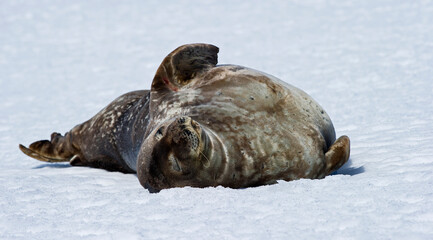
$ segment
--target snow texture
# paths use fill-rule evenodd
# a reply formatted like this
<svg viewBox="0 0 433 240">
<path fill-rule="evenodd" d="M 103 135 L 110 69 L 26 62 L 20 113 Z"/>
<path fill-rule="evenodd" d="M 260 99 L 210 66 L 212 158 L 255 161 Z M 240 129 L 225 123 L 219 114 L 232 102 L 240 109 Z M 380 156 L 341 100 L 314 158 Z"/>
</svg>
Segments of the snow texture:
<svg viewBox="0 0 433 240">
<path fill-rule="evenodd" d="M 364 1 L 308 0 L 280 1 L 94 1 L 10 1 L 0 1 L 0 239 L 412 239 L 433 239 L 433 1 L 368 0 Z M 333 175 L 320 180 L 281 181 L 275 185 L 237 190 L 220 187 L 203 189 L 187 188 L 164 190 L 157 194 L 150 194 L 140 186 L 136 176 L 89 168 L 71 167 L 67 164 L 45 164 L 27 157 L 18 150 L 18 143 L 28 144 L 36 140 L 47 139 L 52 131 L 65 132 L 91 117 L 117 96 L 129 91 L 149 88 L 155 71 L 164 57 L 177 46 L 196 42 L 212 43 L 220 47 L 219 62 L 243 65 L 272 74 L 306 91 L 322 105 L 332 119 L 338 135 L 349 135 L 353 143 L 350 161 Z"/>
</svg>

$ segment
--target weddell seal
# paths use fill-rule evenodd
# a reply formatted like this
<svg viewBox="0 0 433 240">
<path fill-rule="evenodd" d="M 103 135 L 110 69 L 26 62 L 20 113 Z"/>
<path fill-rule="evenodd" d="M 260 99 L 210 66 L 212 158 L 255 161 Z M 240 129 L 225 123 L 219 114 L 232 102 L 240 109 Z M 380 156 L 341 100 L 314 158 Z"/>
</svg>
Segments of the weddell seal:
<svg viewBox="0 0 433 240">
<path fill-rule="evenodd" d="M 34 142 L 29 147 L 19 146 L 26 155 L 45 162 L 58 162 L 67 161 L 74 166 L 87 166 L 128 173 L 136 173 L 142 186 L 152 192 L 168 188 L 190 186 L 194 187 L 223 186 L 233 188 L 242 188 L 276 183 L 277 180 L 293 180 L 303 178 L 323 178 L 347 162 L 350 152 L 350 143 L 347 135 L 335 140 L 335 130 L 329 117 L 322 108 L 306 93 L 268 74 L 237 65 L 217 65 L 218 47 L 206 44 L 189 44 L 177 48 L 166 57 L 158 68 L 150 90 L 136 91 L 120 96 L 88 121 L 78 125 L 64 135 L 53 133 L 51 139 Z"/>
</svg>

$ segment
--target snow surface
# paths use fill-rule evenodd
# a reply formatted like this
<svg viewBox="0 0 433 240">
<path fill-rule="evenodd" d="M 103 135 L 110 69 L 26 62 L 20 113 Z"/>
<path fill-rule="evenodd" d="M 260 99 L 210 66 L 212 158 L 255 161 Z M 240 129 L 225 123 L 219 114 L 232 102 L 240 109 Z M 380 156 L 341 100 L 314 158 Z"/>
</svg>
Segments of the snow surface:
<svg viewBox="0 0 433 240">
<path fill-rule="evenodd" d="M 293 1 L 50 1 L 5 1 L 0 2 L 0 239 L 433 239 L 433 1 L 372 0 L 358 1 L 297 0 Z M 18 150 L 18 143 L 28 144 L 36 140 L 48 138 L 52 131 L 64 132 L 89 118 L 116 97 L 126 92 L 139 89 L 148 89 L 156 69 L 164 57 L 177 46 L 195 42 L 212 43 L 220 47 L 219 62 L 243 65 L 272 74 L 306 91 L 324 107 L 333 120 L 338 135 L 348 134 L 352 141 L 351 160 L 335 174 L 320 180 L 281 181 L 276 185 L 237 190 L 219 187 L 202 189 L 187 188 L 164 190 L 157 194 L 150 194 L 141 187 L 135 175 L 128 175 L 87 168 L 71 167 L 67 164 L 45 164 L 27 157 Z"/>
</svg>

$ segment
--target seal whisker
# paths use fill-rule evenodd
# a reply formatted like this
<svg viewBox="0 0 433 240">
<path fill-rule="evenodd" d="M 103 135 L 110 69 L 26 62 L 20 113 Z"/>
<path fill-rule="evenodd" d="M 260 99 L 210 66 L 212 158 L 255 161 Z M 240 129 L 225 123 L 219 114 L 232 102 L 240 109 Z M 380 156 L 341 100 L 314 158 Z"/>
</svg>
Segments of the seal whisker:
<svg viewBox="0 0 433 240">
<path fill-rule="evenodd" d="M 203 163 L 205 167 L 209 167 L 210 165 L 210 161 L 206 156 L 200 149 L 199 152 L 206 160 L 205 163 Z"/>
</svg>

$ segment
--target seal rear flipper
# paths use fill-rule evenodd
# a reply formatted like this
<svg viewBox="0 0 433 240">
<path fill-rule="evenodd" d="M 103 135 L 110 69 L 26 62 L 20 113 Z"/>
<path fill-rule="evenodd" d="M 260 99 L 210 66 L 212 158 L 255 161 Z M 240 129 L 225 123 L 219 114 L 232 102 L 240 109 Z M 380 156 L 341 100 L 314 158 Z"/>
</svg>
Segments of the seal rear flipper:
<svg viewBox="0 0 433 240">
<path fill-rule="evenodd" d="M 161 91 L 166 90 L 177 91 L 181 88 L 186 85 L 199 73 L 209 68 L 216 66 L 217 62 L 217 54 L 219 51 L 218 47 L 207 44 L 188 44 L 179 47 L 173 51 L 167 56 L 165 58 L 160 65 L 154 77 L 151 89 L 153 91 Z"/>
<path fill-rule="evenodd" d="M 65 137 L 57 133 L 53 133 L 51 136 L 51 141 L 47 140 L 43 140 L 37 141 L 31 144 L 28 148 L 20 144 L 19 148 L 22 152 L 28 156 L 41 161 L 48 162 L 66 162 L 70 161 L 71 163 L 77 165 L 80 161 L 79 157 L 72 151 Z"/>
<path fill-rule="evenodd" d="M 350 155 L 350 139 L 346 136 L 342 136 L 336 140 L 331 146 L 325 154 L 326 164 L 326 175 L 328 175 L 335 171 L 345 164 L 348 160 Z"/>
<path fill-rule="evenodd" d="M 79 159 L 77 155 L 74 155 L 71 159 L 57 158 L 56 158 L 45 156 L 42 155 L 37 152 L 26 147 L 21 144 L 19 144 L 19 148 L 22 152 L 28 156 L 41 161 L 48 162 L 66 162 L 70 161 L 71 165 L 81 165 L 77 162 L 79 162 Z"/>
</svg>

